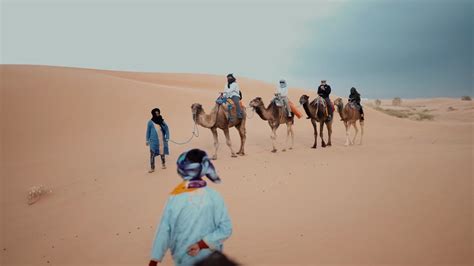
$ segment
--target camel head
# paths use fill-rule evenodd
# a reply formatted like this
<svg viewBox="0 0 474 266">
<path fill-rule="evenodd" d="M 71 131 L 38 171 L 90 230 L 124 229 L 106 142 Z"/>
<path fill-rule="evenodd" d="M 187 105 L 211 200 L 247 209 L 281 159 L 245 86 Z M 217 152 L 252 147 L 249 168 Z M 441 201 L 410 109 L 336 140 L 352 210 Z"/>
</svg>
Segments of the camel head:
<svg viewBox="0 0 474 266">
<path fill-rule="evenodd" d="M 198 103 L 195 103 L 191 105 L 192 112 L 193 116 L 193 120 L 196 121 L 197 115 L 199 115 L 203 110 L 203 109 L 202 105 Z"/>
<path fill-rule="evenodd" d="M 302 95 L 299 100 L 300 104 L 303 105 L 309 103 L 309 96 L 307 95 Z"/>
<path fill-rule="evenodd" d="M 334 102 L 334 105 L 337 106 L 343 106 L 343 100 L 341 98 L 337 98 Z"/>
<path fill-rule="evenodd" d="M 264 106 L 263 101 L 261 97 L 258 97 L 254 99 L 249 103 L 249 106 L 253 108 L 253 109 L 257 109 L 256 108 Z"/>
</svg>

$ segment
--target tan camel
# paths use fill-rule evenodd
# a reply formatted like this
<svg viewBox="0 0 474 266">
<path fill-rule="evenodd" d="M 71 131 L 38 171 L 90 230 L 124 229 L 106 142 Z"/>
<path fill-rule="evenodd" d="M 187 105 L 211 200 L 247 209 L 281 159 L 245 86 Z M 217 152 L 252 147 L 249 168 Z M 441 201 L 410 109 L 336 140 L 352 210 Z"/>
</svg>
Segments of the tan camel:
<svg viewBox="0 0 474 266">
<path fill-rule="evenodd" d="M 266 109 L 261 97 L 257 97 L 251 101 L 249 105 L 251 106 L 262 119 L 268 122 L 272 130 L 272 134 L 271 136 L 273 149 L 272 152 L 277 152 L 275 144 L 277 136 L 276 132 L 280 124 L 286 124 L 287 128 L 287 134 L 285 148 L 281 151 L 285 151 L 288 147 L 288 141 L 291 134 L 291 146 L 289 147 L 290 151 L 293 147 L 294 141 L 294 133 L 292 127 L 294 123 L 294 114 L 289 118 L 283 106 L 279 107 L 272 101 Z"/>
<path fill-rule="evenodd" d="M 215 160 L 217 159 L 217 153 L 219 146 L 218 136 L 217 129 L 219 128 L 224 132 L 226 140 L 226 144 L 230 147 L 232 157 L 237 157 L 237 156 L 233 149 L 229 133 L 229 128 L 234 127 L 238 130 L 240 136 L 241 142 L 240 150 L 236 153 L 239 155 L 244 155 L 244 147 L 246 139 L 246 130 L 245 126 L 246 120 L 246 115 L 245 108 L 242 107 L 243 119 L 236 119 L 236 108 L 232 108 L 232 120 L 229 121 L 226 115 L 226 111 L 224 106 L 216 104 L 209 114 L 206 114 L 201 104 L 195 102 L 191 107 L 193 116 L 193 120 L 199 125 L 205 128 L 209 128 L 213 134 L 215 151 L 212 159 Z"/>
<path fill-rule="evenodd" d="M 361 133 L 360 144 L 361 146 L 363 138 L 364 132 L 364 120 L 361 120 L 360 111 L 353 105 L 348 103 L 344 106 L 343 100 L 341 98 L 337 98 L 334 103 L 339 114 L 345 126 L 346 130 L 346 139 L 345 146 L 353 145 L 355 141 L 359 131 L 356 123 L 358 119 L 361 127 Z M 350 139 L 349 134 L 349 130 L 352 124 L 355 130 L 355 134 L 352 140 Z"/>
<path fill-rule="evenodd" d="M 328 117 L 328 113 L 324 98 L 319 97 L 315 99 L 316 102 L 312 103 L 309 102 L 309 95 L 301 95 L 299 102 L 303 107 L 307 115 L 311 120 L 313 126 L 314 132 L 314 143 L 312 148 L 317 149 L 317 139 L 318 135 L 317 126 L 317 122 L 321 123 L 320 124 L 320 130 L 321 146 L 324 147 L 328 146 L 332 146 L 331 140 L 332 132 L 332 121 L 327 121 Z M 323 136 L 323 130 L 325 124 L 328 131 L 328 141 L 326 145 Z"/>
</svg>

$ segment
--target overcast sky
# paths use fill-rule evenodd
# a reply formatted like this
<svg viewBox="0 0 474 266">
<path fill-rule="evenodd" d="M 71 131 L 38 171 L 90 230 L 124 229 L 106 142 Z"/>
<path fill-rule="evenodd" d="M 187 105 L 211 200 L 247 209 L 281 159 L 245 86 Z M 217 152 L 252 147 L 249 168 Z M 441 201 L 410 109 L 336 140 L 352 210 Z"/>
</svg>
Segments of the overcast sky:
<svg viewBox="0 0 474 266">
<path fill-rule="evenodd" d="M 240 75 L 276 83 L 280 77 L 286 78 L 290 86 L 315 87 L 320 79 L 327 79 L 337 95 L 346 95 L 351 86 L 357 87 L 365 98 L 453 96 L 473 95 L 473 18 L 474 12 L 472 1 L 457 0 L 345 1 L 201 1 L 198 5 L 195 1 L 97 0 L 3 0 L 1 8 L 2 42 L 2 64 L 38 64 L 135 71 L 208 73 L 225 75 L 230 72 Z"/>
</svg>

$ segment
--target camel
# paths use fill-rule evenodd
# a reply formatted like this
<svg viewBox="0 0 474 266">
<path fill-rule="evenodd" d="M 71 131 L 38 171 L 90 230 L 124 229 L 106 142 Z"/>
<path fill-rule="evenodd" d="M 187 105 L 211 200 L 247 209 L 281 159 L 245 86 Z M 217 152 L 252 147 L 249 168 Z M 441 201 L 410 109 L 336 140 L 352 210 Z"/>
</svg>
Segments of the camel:
<svg viewBox="0 0 474 266">
<path fill-rule="evenodd" d="M 217 153 L 219 146 L 218 136 L 217 129 L 219 128 L 224 132 L 227 146 L 231 149 L 231 157 L 237 157 L 237 155 L 245 155 L 244 151 L 244 147 L 246 139 L 246 129 L 245 125 L 246 121 L 246 114 L 245 109 L 246 108 L 242 107 L 243 119 L 236 119 L 236 108 L 232 108 L 232 120 L 228 119 L 225 112 L 228 112 L 225 107 L 219 104 L 216 104 L 209 114 L 206 114 L 201 104 L 195 103 L 191 106 L 193 117 L 195 123 L 205 128 L 209 128 L 213 134 L 215 151 L 212 157 L 212 161 L 217 159 Z M 233 149 L 229 133 L 229 128 L 231 128 L 234 127 L 238 130 L 240 136 L 241 142 L 240 150 L 236 154 Z"/>
<path fill-rule="evenodd" d="M 299 102 L 303 107 L 307 115 L 311 120 L 313 126 L 314 132 L 314 143 L 312 147 L 313 149 L 317 149 L 317 139 L 318 135 L 317 126 L 317 122 L 321 123 L 320 124 L 320 129 L 321 147 L 332 146 L 331 140 L 332 132 L 332 120 L 327 122 L 328 114 L 325 102 L 321 97 L 317 98 L 314 104 L 309 102 L 309 95 L 301 95 Z M 326 145 L 323 136 L 323 129 L 325 123 L 328 131 L 328 141 Z"/>
<path fill-rule="evenodd" d="M 346 130 L 346 139 L 345 146 L 353 145 L 355 141 L 359 131 L 356 123 L 358 119 L 361 127 L 361 136 L 359 145 L 362 145 L 362 141 L 364 132 L 364 122 L 365 121 L 361 120 L 360 111 L 349 103 L 344 106 L 343 100 L 341 98 L 337 98 L 334 103 L 339 114 L 345 126 Z M 355 134 L 352 140 L 350 139 L 349 134 L 349 130 L 352 124 L 355 130 Z"/>
<path fill-rule="evenodd" d="M 273 153 L 277 152 L 275 143 L 277 136 L 276 132 L 280 124 L 286 124 L 287 128 L 287 134 L 285 148 L 281 151 L 286 151 L 288 147 L 288 141 L 291 134 L 291 145 L 289 149 L 293 149 L 294 141 L 294 133 L 292 127 L 294 123 L 294 114 L 289 118 L 284 108 L 285 107 L 277 107 L 273 100 L 266 109 L 265 107 L 262 98 L 258 97 L 254 99 L 249 104 L 264 121 L 268 121 L 272 131 L 271 140 L 272 138 Z"/>
</svg>

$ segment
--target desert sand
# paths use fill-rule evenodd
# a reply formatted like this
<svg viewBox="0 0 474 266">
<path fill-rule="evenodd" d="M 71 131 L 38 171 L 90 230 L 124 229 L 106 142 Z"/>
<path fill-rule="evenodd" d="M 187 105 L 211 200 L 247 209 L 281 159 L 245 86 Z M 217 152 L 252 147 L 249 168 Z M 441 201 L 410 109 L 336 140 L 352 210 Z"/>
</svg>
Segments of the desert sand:
<svg viewBox="0 0 474 266">
<path fill-rule="evenodd" d="M 452 99 L 415 99 L 411 104 L 440 106 L 433 121 L 415 121 L 393 117 L 367 107 L 364 144 L 344 147 L 345 129 L 337 114 L 334 122 L 333 147 L 310 149 L 313 142 L 313 133 L 310 121 L 303 118 L 295 121 L 295 150 L 271 154 L 270 126 L 256 115 L 247 121 L 246 157 L 232 158 L 220 131 L 221 148 L 215 164 L 223 181 L 220 185 L 209 184 L 222 194 L 228 206 L 234 227 L 233 236 L 225 243 L 225 254 L 245 265 L 474 265 L 473 222 L 473 103 Z M 145 145 L 145 129 L 152 108 L 159 107 L 171 130 L 171 139 L 182 142 L 191 136 L 193 126 L 190 105 L 199 101 L 209 112 L 218 93 L 225 85 L 225 77 L 212 75 L 139 73 L 42 66 L 2 65 L 1 69 L 1 265 L 147 265 L 154 233 L 169 192 L 180 182 L 174 163 L 179 153 L 193 147 L 213 152 L 211 131 L 199 127 L 199 136 L 186 145 L 170 144 L 171 154 L 167 159 L 168 169 L 147 174 L 149 150 Z M 247 105 L 253 97 L 261 96 L 267 104 L 273 95 L 274 85 L 237 76 Z M 37 185 L 46 186 L 54 191 L 32 205 L 26 204 L 27 189 Z M 314 97 L 314 92 L 290 89 L 290 97 L 295 104 L 304 92 Z M 284 143 L 286 130 L 283 125 L 278 132 L 280 146 Z M 239 141 L 236 129 L 231 129 L 234 147 L 238 149 Z M 169 253 L 162 264 L 173 265 Z M 449 105 L 456 109 L 448 112 Z"/>
</svg>

